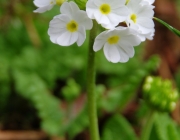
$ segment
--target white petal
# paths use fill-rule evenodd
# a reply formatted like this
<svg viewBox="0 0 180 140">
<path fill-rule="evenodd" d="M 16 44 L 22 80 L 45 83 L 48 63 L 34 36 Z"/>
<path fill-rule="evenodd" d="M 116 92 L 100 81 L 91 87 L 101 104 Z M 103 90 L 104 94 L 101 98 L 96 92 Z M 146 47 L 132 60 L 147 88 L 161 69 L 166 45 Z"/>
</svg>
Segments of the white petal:
<svg viewBox="0 0 180 140">
<path fill-rule="evenodd" d="M 33 3 L 38 7 L 43 7 L 49 5 L 50 5 L 51 1 L 52 0 L 34 0 Z"/>
<path fill-rule="evenodd" d="M 103 0 L 91 0 L 94 4 L 98 7 L 104 3 L 106 2 Z M 88 1 L 89 1 L 89 0 L 88 0 Z"/>
<path fill-rule="evenodd" d="M 155 0 L 144 0 L 144 4 L 146 1 L 149 5 L 153 4 Z"/>
<path fill-rule="evenodd" d="M 125 5 L 126 0 L 117 0 L 119 1 L 115 0 L 108 0 L 108 3 L 110 3 L 113 10 L 114 9 L 118 8 L 119 10 L 120 7 Z"/>
<path fill-rule="evenodd" d="M 107 35 L 106 36 L 107 32 L 108 31 L 105 31 L 101 33 L 95 38 L 94 46 L 93 44 L 93 50 L 96 51 L 100 50 L 104 45 L 106 43 Z"/>
<path fill-rule="evenodd" d="M 80 46 L 83 44 L 86 38 L 86 32 L 84 27 L 83 26 L 79 26 L 78 31 L 78 36 L 77 45 Z"/>
<path fill-rule="evenodd" d="M 121 38 L 120 42 L 127 42 L 132 46 L 136 46 L 140 44 L 141 42 L 139 38 L 137 36 L 133 35 L 128 35 L 124 36 L 121 36 L 120 40 Z"/>
<path fill-rule="evenodd" d="M 119 26 L 117 27 L 116 28 L 117 33 L 121 38 L 121 36 L 125 36 L 130 35 L 138 32 L 128 27 Z"/>
<path fill-rule="evenodd" d="M 110 44 L 106 43 L 103 50 L 104 50 L 104 53 L 107 59 L 111 62 L 115 63 L 119 62 L 120 58 L 120 56 L 119 52 L 117 48 L 117 46 L 113 45 L 108 45 Z"/>
<path fill-rule="evenodd" d="M 67 15 L 61 14 L 57 16 L 53 18 L 54 19 L 50 21 L 50 27 L 52 27 L 57 28 L 57 29 L 66 27 L 66 25 L 70 20 L 70 19 Z"/>
<path fill-rule="evenodd" d="M 146 38 L 150 40 L 152 40 L 154 35 L 155 29 L 153 31 L 147 34 L 144 34 L 145 38 Z"/>
<path fill-rule="evenodd" d="M 129 10 L 134 13 L 136 13 L 139 9 L 141 5 L 139 4 L 140 0 L 130 0 L 128 4 L 126 5 Z"/>
<path fill-rule="evenodd" d="M 154 14 L 154 12 L 151 7 L 147 6 L 143 6 L 140 8 L 139 9 L 136 14 L 140 17 L 153 18 Z"/>
<path fill-rule="evenodd" d="M 50 39 L 53 43 L 57 43 L 57 39 L 60 35 L 61 37 L 61 34 L 64 34 L 67 30 L 63 28 L 58 30 L 58 31 L 54 29 L 51 29 L 51 27 L 48 31 L 49 37 L 50 35 Z"/>
<path fill-rule="evenodd" d="M 146 38 L 144 34 L 139 34 L 137 35 L 141 41 L 142 42 L 143 42 L 147 39 Z"/>
<path fill-rule="evenodd" d="M 152 32 L 152 31 L 154 28 L 154 24 L 153 20 L 148 18 L 142 17 L 143 18 L 138 18 L 137 21 L 137 25 L 138 23 L 139 31 L 140 29 L 143 34 L 148 34 L 146 33 Z"/>
<path fill-rule="evenodd" d="M 98 11 L 94 13 L 94 16 L 96 20 L 99 24 L 109 24 L 109 22 L 110 24 L 109 19 L 106 15 L 102 14 Z"/>
<path fill-rule="evenodd" d="M 129 60 L 129 56 L 125 53 L 123 49 L 118 47 L 119 55 L 120 53 L 120 58 L 119 62 L 123 62 L 124 63 L 128 61 Z"/>
<path fill-rule="evenodd" d="M 122 51 L 129 57 L 133 57 L 134 55 L 134 48 L 127 42 L 121 42 L 120 44 L 119 42 L 119 47 L 121 50 Z"/>
<path fill-rule="evenodd" d="M 119 22 L 121 22 L 125 20 L 129 14 L 129 9 L 128 11 L 127 7 L 123 6 L 120 7 L 116 9 L 114 9 L 113 8 L 112 13 L 117 15 L 118 17 Z"/>
<path fill-rule="evenodd" d="M 78 33 L 77 32 L 73 33 L 67 31 L 61 35 L 57 38 L 57 44 L 61 45 L 62 46 L 69 46 L 76 42 L 78 38 Z"/>
<path fill-rule="evenodd" d="M 60 11 L 62 14 L 66 14 L 70 16 L 72 16 L 74 13 L 74 11 L 78 11 L 79 9 L 79 8 L 76 3 L 75 3 L 72 1 L 68 2 L 64 2 L 61 6 Z"/>
<path fill-rule="evenodd" d="M 111 24 L 117 26 L 121 21 L 120 22 L 119 18 L 120 20 L 119 15 L 112 13 L 108 15 L 107 16 L 109 20 L 109 24 Z M 108 25 L 108 24 L 107 23 L 107 25 Z"/>
<path fill-rule="evenodd" d="M 139 29 L 139 25 L 138 24 L 134 24 L 134 21 L 133 23 L 131 22 L 129 27 L 132 29 L 136 30 L 138 32 L 142 30 Z"/>
<path fill-rule="evenodd" d="M 79 25 L 84 26 L 86 30 L 87 29 L 90 30 L 92 28 L 93 24 L 91 19 L 89 19 L 85 11 L 80 10 L 76 12 L 74 16 L 74 20 L 75 18 L 76 20 L 77 21 Z"/>
<path fill-rule="evenodd" d="M 86 4 L 86 12 L 89 18 L 94 19 L 95 18 L 94 15 L 95 12 L 98 12 L 98 8 L 97 7 L 94 3 L 93 0 L 88 0 Z"/>
<path fill-rule="evenodd" d="M 46 5 L 48 6 L 41 7 L 33 11 L 33 12 L 38 13 L 43 13 L 44 12 L 52 9 L 54 5 Z"/>
<path fill-rule="evenodd" d="M 116 24 L 106 24 L 108 25 L 104 24 L 100 24 L 103 25 L 101 26 L 107 29 L 113 29 L 118 25 Z"/>
</svg>

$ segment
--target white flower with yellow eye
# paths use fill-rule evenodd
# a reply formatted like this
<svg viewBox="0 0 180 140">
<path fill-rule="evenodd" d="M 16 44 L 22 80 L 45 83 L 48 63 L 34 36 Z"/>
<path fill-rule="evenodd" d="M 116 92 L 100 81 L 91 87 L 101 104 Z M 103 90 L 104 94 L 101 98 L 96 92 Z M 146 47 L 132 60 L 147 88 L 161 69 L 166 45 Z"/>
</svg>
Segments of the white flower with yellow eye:
<svg viewBox="0 0 180 140">
<path fill-rule="evenodd" d="M 118 25 L 121 22 L 125 21 L 128 15 L 128 11 L 125 5 L 126 0 L 88 0 L 86 6 L 86 10 L 88 17 L 92 19 L 96 19 L 96 21 L 104 27 L 108 29 L 111 29 Z"/>
<path fill-rule="evenodd" d="M 93 47 L 94 51 L 97 51 L 103 48 L 105 56 L 106 57 L 108 61 L 115 63 L 120 62 L 127 62 L 129 59 L 130 58 L 134 56 L 134 50 L 133 46 L 135 46 L 139 45 L 141 41 L 140 41 L 139 37 L 136 36 L 137 32 L 130 28 L 126 27 L 119 27 L 112 30 L 108 30 L 101 33 L 96 37 Z"/>
<path fill-rule="evenodd" d="M 33 11 L 37 13 L 42 13 L 52 9 L 54 5 L 57 5 L 55 4 L 59 5 L 63 4 L 62 3 L 66 1 L 67 0 L 34 0 L 34 2 L 33 0 L 34 4 L 39 8 Z"/>
<path fill-rule="evenodd" d="M 130 0 L 126 5 L 128 9 L 130 14 L 129 15 L 127 20 L 126 21 L 127 25 L 131 28 L 137 30 L 141 39 L 141 41 L 144 41 L 146 38 L 151 39 L 154 34 L 154 23 L 152 19 L 154 14 L 154 12 L 151 6 L 147 5 L 141 5 L 139 2 L 142 0 Z"/>
<path fill-rule="evenodd" d="M 48 28 L 48 33 L 50 37 L 50 39 L 53 43 L 58 44 L 62 46 L 67 46 L 71 45 L 76 42 L 77 42 L 77 45 L 80 46 L 82 45 L 86 37 L 86 32 L 87 28 L 88 30 L 92 28 L 92 20 L 88 18 L 88 17 L 85 11 L 80 10 L 78 6 L 73 2 L 67 2 L 63 3 L 60 9 L 61 14 L 54 17 L 53 20 L 50 21 L 49 30 Z"/>
</svg>

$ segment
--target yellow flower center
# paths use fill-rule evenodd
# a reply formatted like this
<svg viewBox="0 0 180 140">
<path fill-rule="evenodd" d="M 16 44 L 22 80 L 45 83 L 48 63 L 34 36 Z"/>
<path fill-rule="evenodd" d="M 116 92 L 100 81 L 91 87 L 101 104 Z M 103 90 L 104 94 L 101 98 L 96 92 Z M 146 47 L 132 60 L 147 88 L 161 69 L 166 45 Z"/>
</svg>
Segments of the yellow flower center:
<svg viewBox="0 0 180 140">
<path fill-rule="evenodd" d="M 107 14 L 106 15 L 110 13 L 111 9 L 110 5 L 108 4 L 102 4 L 99 8 L 101 13 L 103 14 Z"/>
<path fill-rule="evenodd" d="M 133 13 L 130 17 L 131 21 L 132 20 L 135 24 L 137 20 L 137 16 L 134 14 Z"/>
<path fill-rule="evenodd" d="M 56 0 L 56 4 L 60 6 L 67 0 Z"/>
<path fill-rule="evenodd" d="M 125 5 L 127 5 L 128 4 L 130 0 L 126 0 Z"/>
<path fill-rule="evenodd" d="M 66 26 L 67 30 L 71 32 L 74 32 L 78 30 L 78 25 L 76 21 L 73 20 L 69 22 Z"/>
<path fill-rule="evenodd" d="M 108 39 L 108 43 L 111 44 L 116 44 L 119 40 L 120 39 L 119 36 L 113 36 L 109 38 Z"/>
</svg>

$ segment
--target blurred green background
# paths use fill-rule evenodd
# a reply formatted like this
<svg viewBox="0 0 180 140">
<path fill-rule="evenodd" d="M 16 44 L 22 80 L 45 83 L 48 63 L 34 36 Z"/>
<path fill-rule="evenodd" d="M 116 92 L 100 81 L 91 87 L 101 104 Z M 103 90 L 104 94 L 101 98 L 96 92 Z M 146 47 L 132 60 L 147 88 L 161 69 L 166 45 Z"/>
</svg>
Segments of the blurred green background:
<svg viewBox="0 0 180 140">
<path fill-rule="evenodd" d="M 87 47 L 88 39 L 80 48 L 75 44 L 69 47 L 63 47 L 56 45 L 51 42 L 47 33 L 49 22 L 55 15 L 59 14 L 59 7 L 55 6 L 52 10 L 42 14 L 32 13 L 37 8 L 33 5 L 33 1 L 23 0 L 1 0 L 0 3 L 0 138 L 3 131 L 26 130 L 42 131 L 45 135 L 40 139 L 75 140 L 89 140 L 88 129 L 88 123 L 86 103 L 86 76 L 87 54 Z M 135 47 L 136 55 L 126 63 L 120 63 L 114 64 L 107 61 L 102 51 L 96 52 L 96 67 L 97 73 L 96 78 L 97 87 L 96 89 L 98 101 L 99 127 L 102 140 L 135 140 L 139 139 L 146 140 L 180 140 L 180 130 L 179 126 L 180 120 L 180 111 L 179 104 L 173 108 L 173 113 L 169 112 L 168 106 L 165 102 L 169 102 L 171 95 L 172 87 L 179 89 L 180 85 L 179 56 L 179 39 L 174 46 L 170 44 L 169 48 L 174 47 L 176 51 L 176 62 L 164 69 L 161 59 L 169 60 L 169 57 L 174 60 L 173 56 L 174 48 L 171 55 L 167 55 L 163 50 L 161 55 L 156 50 L 148 55 L 148 44 L 153 44 L 152 41 L 143 43 L 139 46 Z M 144 95 L 143 87 L 145 79 L 148 75 L 153 75 L 167 79 L 169 79 L 170 86 L 164 86 L 162 91 L 162 85 L 152 85 L 153 90 L 149 93 L 156 97 L 156 92 L 164 94 L 168 90 L 168 96 L 160 100 L 157 108 L 148 103 L 149 96 L 144 100 Z M 172 5 L 176 5 L 174 13 L 178 16 L 180 7 L 179 1 L 157 0 L 157 14 L 159 14 L 158 7 L 159 3 L 172 3 Z M 163 75 L 160 71 L 165 71 L 170 70 L 171 75 Z M 156 43 L 155 48 L 158 50 L 161 45 Z M 172 38 L 176 38 L 173 34 L 168 32 Z M 156 98 L 161 98 L 161 94 Z M 164 41 L 167 45 L 168 40 Z M 155 41 L 158 40 L 155 35 Z M 152 100 L 152 104 L 156 101 Z M 164 13 L 164 16 L 169 16 Z M 161 30 L 156 31 L 161 33 Z M 157 38 L 160 34 L 157 33 Z"/>
</svg>

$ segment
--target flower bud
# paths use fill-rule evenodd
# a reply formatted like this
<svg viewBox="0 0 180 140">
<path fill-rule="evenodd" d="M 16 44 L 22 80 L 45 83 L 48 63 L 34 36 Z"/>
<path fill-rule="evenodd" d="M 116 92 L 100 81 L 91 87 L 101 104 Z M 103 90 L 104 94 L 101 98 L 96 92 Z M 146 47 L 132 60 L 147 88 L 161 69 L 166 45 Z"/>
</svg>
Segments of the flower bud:
<svg viewBox="0 0 180 140">
<path fill-rule="evenodd" d="M 156 110 L 161 111 L 165 111 L 169 112 L 176 108 L 176 102 L 178 99 L 179 95 L 177 90 L 173 88 L 172 83 L 170 80 L 164 80 L 159 77 L 156 77 L 148 76 L 145 81 L 144 85 L 143 86 L 143 96 L 145 100 L 146 100 L 150 107 L 151 107 Z"/>
<path fill-rule="evenodd" d="M 60 6 L 67 0 L 56 0 L 56 4 Z"/>
</svg>

